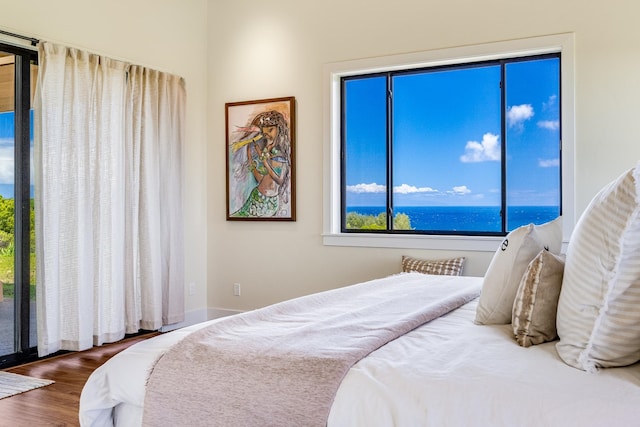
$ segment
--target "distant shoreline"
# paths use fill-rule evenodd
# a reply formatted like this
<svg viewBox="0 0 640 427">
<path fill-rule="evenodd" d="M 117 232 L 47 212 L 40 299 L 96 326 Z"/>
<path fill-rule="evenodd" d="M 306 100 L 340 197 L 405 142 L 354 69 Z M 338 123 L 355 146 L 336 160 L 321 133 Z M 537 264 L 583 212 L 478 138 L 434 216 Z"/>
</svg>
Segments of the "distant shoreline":
<svg viewBox="0 0 640 427">
<path fill-rule="evenodd" d="M 471 231 L 475 232 L 482 231 L 501 231 L 500 206 L 399 206 L 394 208 L 394 214 L 402 213 L 409 216 L 412 229 L 428 231 Z M 557 206 L 513 206 L 508 208 L 507 218 L 509 230 L 531 223 L 539 224 L 553 220 L 560 214 Z M 352 206 L 347 208 L 347 213 L 356 212 L 365 215 L 371 215 L 376 216 L 385 211 L 385 207 L 375 206 Z"/>
</svg>

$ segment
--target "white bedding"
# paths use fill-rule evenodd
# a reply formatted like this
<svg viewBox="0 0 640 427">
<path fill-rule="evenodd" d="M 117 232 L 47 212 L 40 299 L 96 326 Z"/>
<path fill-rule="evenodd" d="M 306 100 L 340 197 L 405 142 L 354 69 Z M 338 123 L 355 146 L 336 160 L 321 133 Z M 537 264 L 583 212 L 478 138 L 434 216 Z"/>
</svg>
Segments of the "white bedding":
<svg viewBox="0 0 640 427">
<path fill-rule="evenodd" d="M 353 366 L 340 386 L 329 417 L 328 426 L 555 426 L 620 426 L 637 425 L 640 418 L 640 363 L 626 368 L 606 369 L 592 375 L 568 366 L 560 360 L 552 343 L 525 348 L 518 346 L 512 336 L 511 325 L 483 326 L 473 324 L 476 305 L 474 301 L 409 333 L 377 350 Z M 138 343 L 114 357 L 92 374 L 83 390 L 80 403 L 80 421 L 82 426 L 141 426 L 146 377 L 157 357 L 170 345 L 214 320 L 172 332 Z M 480 281 L 480 278 L 460 277 L 460 280 Z"/>
</svg>

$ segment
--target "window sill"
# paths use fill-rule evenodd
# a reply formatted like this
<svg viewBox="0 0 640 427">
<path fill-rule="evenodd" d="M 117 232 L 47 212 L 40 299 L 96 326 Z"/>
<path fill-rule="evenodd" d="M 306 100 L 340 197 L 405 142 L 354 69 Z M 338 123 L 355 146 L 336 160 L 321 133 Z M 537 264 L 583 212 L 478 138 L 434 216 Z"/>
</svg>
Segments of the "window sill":
<svg viewBox="0 0 640 427">
<path fill-rule="evenodd" d="M 344 233 L 332 233 L 330 234 L 323 234 L 323 244 L 326 246 L 340 246 L 386 248 L 419 249 L 466 251 L 476 251 L 495 252 L 495 251 L 504 238 L 499 236 L 452 236 L 400 235 L 357 234 Z"/>
<path fill-rule="evenodd" d="M 387 235 L 365 234 L 332 233 L 330 234 L 323 234 L 323 244 L 327 246 L 360 247 L 402 249 L 421 249 L 447 251 L 468 251 L 489 252 L 494 253 L 504 238 L 499 236 L 439 236 L 417 235 Z M 566 254 L 568 243 L 568 239 L 563 239 L 561 253 Z"/>
</svg>

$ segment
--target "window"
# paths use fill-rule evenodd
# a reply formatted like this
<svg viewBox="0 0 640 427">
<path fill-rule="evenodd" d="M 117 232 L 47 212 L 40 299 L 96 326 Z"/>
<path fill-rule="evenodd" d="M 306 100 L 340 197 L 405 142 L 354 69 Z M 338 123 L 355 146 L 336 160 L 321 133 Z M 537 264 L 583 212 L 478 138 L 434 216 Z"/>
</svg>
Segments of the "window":
<svg viewBox="0 0 640 427">
<path fill-rule="evenodd" d="M 331 160 L 326 171 L 329 192 L 325 196 L 325 243 L 374 246 L 484 249 L 492 247 L 477 242 L 494 242 L 519 225 L 547 222 L 560 214 L 572 225 L 573 206 L 569 194 L 573 193 L 572 160 L 564 158 L 573 150 L 572 111 L 571 88 L 571 37 L 557 36 L 425 53 L 427 59 L 411 63 L 407 56 L 385 58 L 372 66 L 372 61 L 332 64 L 328 67 L 330 87 L 328 146 Z M 460 243 L 451 246 L 452 239 Z"/>
<path fill-rule="evenodd" d="M 34 190 L 31 180 L 31 164 L 33 145 L 33 115 L 32 102 L 37 76 L 37 52 L 32 49 L 0 43 L 0 285 L 2 289 L 0 300 L 0 367 L 5 367 L 35 356 L 36 337 L 35 312 L 35 242 L 34 219 Z"/>
<path fill-rule="evenodd" d="M 554 219 L 560 214 L 560 191 L 559 54 L 553 54 L 424 69 L 342 77 L 342 94 L 342 232 L 395 232 L 437 234 L 489 234 L 502 235 L 519 226 L 532 222 L 538 224 Z"/>
</svg>

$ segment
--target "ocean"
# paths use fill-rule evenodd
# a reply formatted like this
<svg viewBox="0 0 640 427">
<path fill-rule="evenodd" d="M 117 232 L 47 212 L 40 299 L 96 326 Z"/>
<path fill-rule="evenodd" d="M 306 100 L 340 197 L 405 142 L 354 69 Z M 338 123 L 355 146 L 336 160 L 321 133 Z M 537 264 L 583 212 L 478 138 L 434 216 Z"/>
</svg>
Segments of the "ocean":
<svg viewBox="0 0 640 427">
<path fill-rule="evenodd" d="M 403 213 L 409 216 L 412 229 L 422 231 L 492 232 L 501 232 L 500 206 L 485 206 L 425 207 L 410 206 L 406 207 L 394 207 L 395 214 Z M 507 217 L 508 225 L 507 230 L 512 230 L 520 226 L 531 223 L 540 224 L 553 220 L 560 214 L 557 206 L 514 206 L 508 208 Z M 365 215 L 377 215 L 385 211 L 385 207 L 359 206 L 347 207 L 347 213 L 356 212 Z"/>
</svg>

